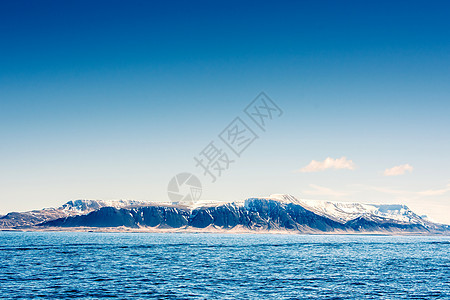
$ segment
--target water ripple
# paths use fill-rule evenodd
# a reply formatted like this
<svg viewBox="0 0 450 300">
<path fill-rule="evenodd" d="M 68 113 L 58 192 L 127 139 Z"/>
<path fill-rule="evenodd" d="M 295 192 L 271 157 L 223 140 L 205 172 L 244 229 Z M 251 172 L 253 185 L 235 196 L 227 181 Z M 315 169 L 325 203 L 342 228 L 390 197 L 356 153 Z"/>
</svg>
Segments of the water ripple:
<svg viewBox="0 0 450 300">
<path fill-rule="evenodd" d="M 168 299 L 347 299 L 450 299 L 450 293 L 450 237 L 321 236 L 289 235 L 169 234 L 44 233 L 6 232 L 0 234 L 0 294 L 2 298 L 11 299 L 46 298 L 69 299 L 73 298 Z"/>
</svg>

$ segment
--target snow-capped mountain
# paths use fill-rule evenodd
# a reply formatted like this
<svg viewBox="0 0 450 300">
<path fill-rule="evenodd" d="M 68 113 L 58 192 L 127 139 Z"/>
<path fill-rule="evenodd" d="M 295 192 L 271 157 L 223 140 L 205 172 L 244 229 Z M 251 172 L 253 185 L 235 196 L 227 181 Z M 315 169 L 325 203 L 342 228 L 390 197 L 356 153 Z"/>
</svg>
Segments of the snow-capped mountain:
<svg viewBox="0 0 450 300">
<path fill-rule="evenodd" d="M 149 205 L 150 203 L 145 201 L 127 200 L 73 200 L 75 201 L 70 201 L 57 208 L 45 208 L 41 210 L 36 210 L 25 212 L 11 212 L 4 216 L 0 217 L 0 228 L 8 228 L 28 226 L 32 226 L 46 221 L 79 215 L 87 214 L 103 207 L 112 207 L 119 208 L 143 205 Z"/>
<path fill-rule="evenodd" d="M 298 199 L 291 195 L 274 194 L 269 197 L 269 198 L 298 204 L 307 209 L 321 215 L 342 223 L 361 217 L 369 218 L 371 217 L 391 219 L 401 222 L 419 224 L 423 224 L 425 220 L 409 209 L 406 205 L 396 204 L 369 204 L 346 202 L 339 202 L 316 200 Z"/>
<path fill-rule="evenodd" d="M 69 201 L 61 206 L 60 209 L 68 211 L 72 211 L 80 213 L 85 213 L 105 207 L 112 207 L 119 208 L 133 206 L 151 205 L 151 202 L 146 201 L 132 200 L 76 200 L 72 201 Z"/>
<path fill-rule="evenodd" d="M 22 213 L 11 213 L 0 218 L 0 228 L 14 228 L 18 229 L 31 228 L 45 229 L 50 227 L 54 229 L 72 227 L 115 228 L 119 227 L 138 228 L 171 229 L 184 229 L 195 230 L 205 228 L 227 230 L 233 229 L 265 231 L 276 230 L 297 232 L 314 233 L 326 232 L 333 233 L 375 232 L 396 233 L 436 233 L 449 232 L 450 226 L 435 224 L 417 215 L 404 205 L 381 205 L 296 199 L 293 195 L 276 194 L 266 198 L 249 198 L 243 201 L 228 202 L 224 201 L 200 201 L 190 206 L 172 205 L 168 203 L 158 203 L 130 200 L 105 201 L 101 200 L 82 200 L 70 201 L 56 209 L 51 208 L 42 210 Z"/>
</svg>

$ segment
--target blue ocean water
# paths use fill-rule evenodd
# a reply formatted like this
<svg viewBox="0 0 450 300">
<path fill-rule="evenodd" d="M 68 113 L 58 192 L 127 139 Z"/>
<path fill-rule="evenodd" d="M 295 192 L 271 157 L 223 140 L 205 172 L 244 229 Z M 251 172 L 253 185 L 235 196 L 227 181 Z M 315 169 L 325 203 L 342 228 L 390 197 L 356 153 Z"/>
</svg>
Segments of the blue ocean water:
<svg viewBox="0 0 450 300">
<path fill-rule="evenodd" d="M 39 298 L 99 298 L 142 299 L 146 298 L 167 299 L 381 299 L 450 299 L 450 237 L 404 236 L 362 236 L 246 234 L 239 235 L 225 234 L 75 233 L 0 232 L 0 298 L 22 299 Z"/>
</svg>

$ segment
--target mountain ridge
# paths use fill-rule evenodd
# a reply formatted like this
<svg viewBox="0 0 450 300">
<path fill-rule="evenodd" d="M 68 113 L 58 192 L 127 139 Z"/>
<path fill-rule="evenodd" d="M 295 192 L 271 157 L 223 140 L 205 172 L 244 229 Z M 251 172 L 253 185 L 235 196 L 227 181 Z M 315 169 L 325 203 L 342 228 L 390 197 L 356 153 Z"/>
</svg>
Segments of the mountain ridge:
<svg viewBox="0 0 450 300">
<path fill-rule="evenodd" d="M 266 198 L 249 198 L 243 201 L 228 202 L 214 201 L 202 201 L 192 206 L 176 205 L 133 200 L 104 201 L 100 200 L 80 200 L 70 201 L 57 208 L 21 213 L 10 213 L 0 218 L 0 229 L 37 229 L 98 228 L 127 228 L 136 229 L 141 228 L 185 230 L 199 230 L 207 228 L 214 230 L 230 230 L 238 227 L 250 232 L 267 231 L 280 231 L 304 233 L 363 233 L 367 232 L 402 233 L 447 233 L 450 229 L 448 225 L 436 224 L 422 218 L 413 212 L 405 205 L 389 204 L 385 205 L 338 202 L 317 201 L 298 199 L 291 195 L 276 194 Z"/>
</svg>

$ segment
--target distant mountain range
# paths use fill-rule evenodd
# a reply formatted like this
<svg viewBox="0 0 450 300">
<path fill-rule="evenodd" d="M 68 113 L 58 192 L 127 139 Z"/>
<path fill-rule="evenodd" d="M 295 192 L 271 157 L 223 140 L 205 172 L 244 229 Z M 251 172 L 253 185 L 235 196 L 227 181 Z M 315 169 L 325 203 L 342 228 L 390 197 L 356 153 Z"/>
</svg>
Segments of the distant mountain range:
<svg viewBox="0 0 450 300">
<path fill-rule="evenodd" d="M 121 230 L 138 230 L 201 231 L 216 231 L 243 232 L 241 231 L 257 232 L 276 231 L 306 233 L 386 233 L 390 234 L 413 233 L 444 234 L 450 233 L 450 226 L 431 222 L 416 214 L 404 205 L 381 205 L 296 199 L 290 195 L 279 194 L 264 198 L 250 198 L 243 201 L 229 202 L 201 201 L 191 206 L 176 205 L 129 200 L 108 201 L 96 200 L 83 200 L 69 201 L 60 207 L 27 212 L 12 212 L 0 218 L 0 230 L 80 230 L 84 229 Z"/>
</svg>

